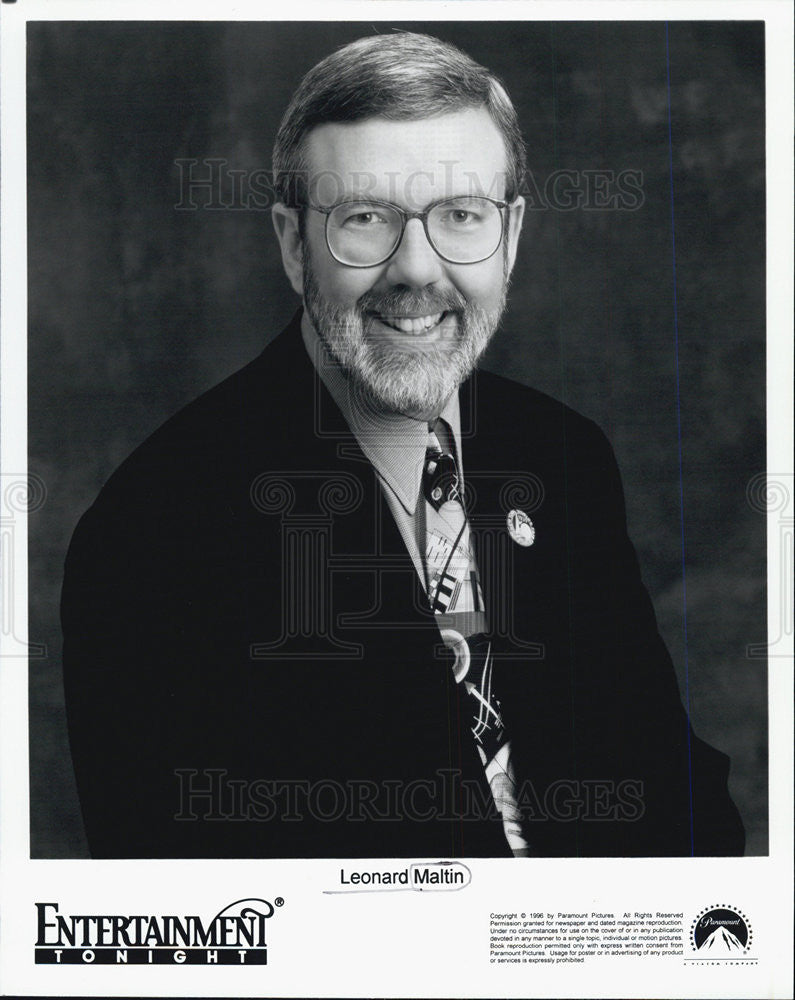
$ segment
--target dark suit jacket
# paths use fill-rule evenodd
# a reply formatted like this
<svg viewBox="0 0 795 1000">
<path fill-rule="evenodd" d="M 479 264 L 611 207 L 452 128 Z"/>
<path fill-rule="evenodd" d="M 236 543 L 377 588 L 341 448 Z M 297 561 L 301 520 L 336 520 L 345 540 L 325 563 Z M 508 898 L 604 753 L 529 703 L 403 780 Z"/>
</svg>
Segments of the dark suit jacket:
<svg viewBox="0 0 795 1000">
<path fill-rule="evenodd" d="M 368 857 L 496 856 L 509 854 L 468 729 L 469 714 L 411 563 L 372 471 L 305 354 L 297 318 L 256 360 L 171 418 L 115 472 L 77 528 L 67 558 L 62 604 L 65 684 L 71 746 L 89 845 L 94 857 Z M 612 451 L 597 426 L 548 396 L 480 372 L 462 389 L 463 456 L 472 525 L 496 653 L 494 681 L 510 736 L 533 851 L 541 856 L 740 854 L 743 829 L 726 789 L 728 760 L 692 734 L 626 531 L 622 490 Z M 532 515 L 538 537 L 524 549 L 509 539 L 505 515 L 515 507 Z"/>
</svg>

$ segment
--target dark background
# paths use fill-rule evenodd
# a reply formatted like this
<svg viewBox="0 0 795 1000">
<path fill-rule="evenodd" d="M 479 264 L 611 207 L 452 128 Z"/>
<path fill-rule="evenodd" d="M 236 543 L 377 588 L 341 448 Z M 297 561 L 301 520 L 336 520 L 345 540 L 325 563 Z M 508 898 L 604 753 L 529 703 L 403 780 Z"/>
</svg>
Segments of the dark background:
<svg viewBox="0 0 795 1000">
<path fill-rule="evenodd" d="M 749 854 L 767 853 L 766 661 L 747 657 L 746 646 L 766 639 L 765 517 L 746 500 L 748 480 L 765 469 L 764 181 L 764 37 L 761 23 L 671 23 L 668 66 L 664 23 L 460 23 L 400 24 L 452 41 L 504 78 L 528 139 L 529 167 L 539 187 L 553 170 L 642 170 L 644 203 L 637 211 L 531 210 L 526 217 L 508 312 L 485 366 L 563 399 L 599 423 L 613 442 L 624 477 L 631 531 L 697 733 L 732 757 L 731 789 L 747 826 Z M 28 30 L 29 385 L 29 469 L 46 483 L 47 502 L 30 517 L 30 638 L 47 650 L 30 664 L 31 835 L 33 857 L 86 857 L 64 722 L 58 608 L 64 556 L 74 526 L 113 469 L 155 428 L 184 404 L 256 355 L 290 318 L 298 302 L 283 276 L 268 212 L 249 209 L 180 211 L 178 158 L 224 158 L 232 170 L 268 169 L 277 123 L 300 77 L 321 57 L 347 40 L 396 27 L 385 23 L 97 23 L 30 23 Z M 235 204 L 229 181 L 221 197 Z M 673 268 L 672 189 L 676 264 Z M 678 318 L 678 374 L 674 301 Z"/>
</svg>

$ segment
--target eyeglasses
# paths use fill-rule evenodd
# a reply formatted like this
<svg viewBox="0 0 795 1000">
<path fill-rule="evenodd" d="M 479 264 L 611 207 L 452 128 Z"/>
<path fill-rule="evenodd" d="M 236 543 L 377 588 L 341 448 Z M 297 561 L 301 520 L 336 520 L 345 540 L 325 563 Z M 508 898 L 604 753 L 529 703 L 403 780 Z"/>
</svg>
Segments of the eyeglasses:
<svg viewBox="0 0 795 1000">
<path fill-rule="evenodd" d="M 390 203 L 372 200 L 348 201 L 326 209 L 312 204 L 308 207 L 326 216 L 325 233 L 328 249 L 336 261 L 351 267 L 372 267 L 386 262 L 397 250 L 401 243 L 407 222 L 413 219 L 421 219 L 428 241 L 436 253 L 448 263 L 459 264 L 478 263 L 491 257 L 501 244 L 504 232 L 504 210 L 508 203 L 484 197 L 463 196 L 434 202 L 421 212 L 408 212 Z"/>
</svg>

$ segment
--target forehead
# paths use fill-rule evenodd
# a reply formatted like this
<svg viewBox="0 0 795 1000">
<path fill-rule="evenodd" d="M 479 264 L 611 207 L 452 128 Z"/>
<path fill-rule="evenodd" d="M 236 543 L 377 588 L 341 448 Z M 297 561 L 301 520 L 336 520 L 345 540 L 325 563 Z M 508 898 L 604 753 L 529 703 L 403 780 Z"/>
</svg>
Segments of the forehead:
<svg viewBox="0 0 795 1000">
<path fill-rule="evenodd" d="M 500 200 L 505 192 L 506 153 L 502 135 L 485 108 L 472 108 L 420 120 L 401 121 L 373 118 L 351 123 L 328 123 L 317 127 L 308 134 L 305 148 L 310 198 L 313 203 L 326 206 L 347 198 L 365 196 L 391 201 L 410 209 L 421 208 L 436 199 L 465 194 L 483 194 Z"/>
</svg>

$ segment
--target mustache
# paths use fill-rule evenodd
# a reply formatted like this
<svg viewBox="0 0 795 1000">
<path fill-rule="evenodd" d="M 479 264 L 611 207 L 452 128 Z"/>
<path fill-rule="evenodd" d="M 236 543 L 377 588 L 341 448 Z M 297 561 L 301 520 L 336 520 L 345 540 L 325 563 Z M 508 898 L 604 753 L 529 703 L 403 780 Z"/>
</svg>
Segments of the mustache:
<svg viewBox="0 0 795 1000">
<path fill-rule="evenodd" d="M 463 312 L 468 303 L 466 298 L 455 289 L 426 291 L 394 288 L 386 292 L 367 291 L 357 301 L 357 305 L 363 313 L 377 313 L 383 315 L 399 315 L 404 312 L 425 315 L 430 315 L 447 311 Z"/>
</svg>

